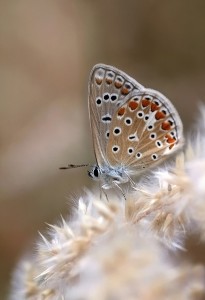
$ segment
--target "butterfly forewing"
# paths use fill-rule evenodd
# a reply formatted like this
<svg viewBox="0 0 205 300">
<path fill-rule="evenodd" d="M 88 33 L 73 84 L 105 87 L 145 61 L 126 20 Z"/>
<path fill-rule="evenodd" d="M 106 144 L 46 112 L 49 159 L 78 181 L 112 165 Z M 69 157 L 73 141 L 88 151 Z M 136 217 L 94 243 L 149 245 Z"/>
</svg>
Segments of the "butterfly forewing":
<svg viewBox="0 0 205 300">
<path fill-rule="evenodd" d="M 179 116 L 176 110 L 169 100 L 159 92 L 149 89 L 144 89 L 144 91 L 140 91 L 136 93 L 133 92 L 127 100 L 115 111 L 110 128 L 110 134 L 107 145 L 106 152 L 106 156 L 109 164 L 114 167 L 120 165 L 126 167 L 128 171 L 134 170 L 137 171 L 154 165 L 166 157 L 166 155 L 174 152 L 182 142 L 182 124 Z"/>
<path fill-rule="evenodd" d="M 110 139 L 110 127 L 113 121 L 113 118 L 116 112 L 128 99 L 130 94 L 134 92 L 136 94 L 140 91 L 144 90 L 144 87 L 132 78 L 123 72 L 113 67 L 102 64 L 97 64 L 92 70 L 90 75 L 89 88 L 89 108 L 91 127 L 93 139 L 95 153 L 97 162 L 99 166 L 106 165 L 108 164 L 108 158 L 106 152 L 107 144 Z"/>
</svg>

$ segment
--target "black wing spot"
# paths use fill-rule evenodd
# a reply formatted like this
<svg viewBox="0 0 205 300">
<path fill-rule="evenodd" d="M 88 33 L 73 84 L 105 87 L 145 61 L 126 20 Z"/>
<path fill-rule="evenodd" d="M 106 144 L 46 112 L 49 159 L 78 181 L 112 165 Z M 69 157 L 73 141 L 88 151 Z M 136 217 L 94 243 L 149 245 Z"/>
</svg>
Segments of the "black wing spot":
<svg viewBox="0 0 205 300">
<path fill-rule="evenodd" d="M 105 115 L 104 117 L 103 115 L 101 119 L 103 123 L 110 123 L 112 119 L 113 118 L 109 115 Z"/>
</svg>

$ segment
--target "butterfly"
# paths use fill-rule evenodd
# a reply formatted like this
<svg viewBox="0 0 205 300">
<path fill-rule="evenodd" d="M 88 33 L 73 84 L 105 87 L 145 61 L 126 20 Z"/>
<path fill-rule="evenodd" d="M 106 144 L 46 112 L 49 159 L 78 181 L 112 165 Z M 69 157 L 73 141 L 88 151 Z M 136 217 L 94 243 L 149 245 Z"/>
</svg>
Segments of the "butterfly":
<svg viewBox="0 0 205 300">
<path fill-rule="evenodd" d="M 101 64 L 96 64 L 91 71 L 88 87 L 88 97 L 89 113 L 96 163 L 88 173 L 93 179 L 101 181 L 103 189 L 108 189 L 118 184 L 129 182 L 132 176 L 138 175 L 143 171 L 152 167 L 161 162 L 168 156 L 173 153 L 181 147 L 183 143 L 183 126 L 178 113 L 172 103 L 162 94 L 155 90 L 146 88 L 124 72 L 112 66 Z M 70 165 L 66 168 L 75 167 L 74 165 Z"/>
</svg>

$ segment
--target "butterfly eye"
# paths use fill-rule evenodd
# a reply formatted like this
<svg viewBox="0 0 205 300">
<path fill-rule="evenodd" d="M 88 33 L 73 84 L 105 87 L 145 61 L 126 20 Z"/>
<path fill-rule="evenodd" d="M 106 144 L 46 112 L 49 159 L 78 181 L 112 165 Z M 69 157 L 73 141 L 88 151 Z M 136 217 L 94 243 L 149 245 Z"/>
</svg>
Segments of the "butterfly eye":
<svg viewBox="0 0 205 300">
<path fill-rule="evenodd" d="M 93 173 L 95 177 L 98 177 L 99 175 L 99 171 L 97 167 L 95 168 Z"/>
<path fill-rule="evenodd" d="M 88 171 L 88 175 L 92 178 L 94 179 L 98 179 L 100 174 L 101 174 L 100 169 L 98 166 L 96 166 L 90 171 Z"/>
</svg>

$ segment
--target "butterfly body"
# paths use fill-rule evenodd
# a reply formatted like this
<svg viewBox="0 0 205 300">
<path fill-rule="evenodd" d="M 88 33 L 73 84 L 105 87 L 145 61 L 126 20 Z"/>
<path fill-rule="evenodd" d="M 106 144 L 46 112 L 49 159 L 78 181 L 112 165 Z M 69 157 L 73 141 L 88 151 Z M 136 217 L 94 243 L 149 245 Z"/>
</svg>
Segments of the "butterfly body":
<svg viewBox="0 0 205 300">
<path fill-rule="evenodd" d="M 94 165 L 92 169 L 88 172 L 89 175 L 92 179 L 101 181 L 102 183 L 102 188 L 104 189 L 108 189 L 116 185 L 128 182 L 130 179 L 130 178 L 126 172 L 126 171 L 125 167 L 121 166 L 117 166 L 113 167 L 109 166 L 99 167 L 98 165 Z"/>
<path fill-rule="evenodd" d="M 120 70 L 114 67 L 101 64 L 97 64 L 91 71 L 89 83 L 89 107 L 90 121 L 95 154 L 97 163 L 88 174 L 94 179 L 102 181 L 102 188 L 107 189 L 115 185 L 130 181 L 130 176 L 139 174 L 146 169 L 148 169 L 163 161 L 168 155 L 173 153 L 183 145 L 183 128 L 181 120 L 175 108 L 169 100 L 163 95 L 157 91 L 145 88 L 135 80 Z"/>
</svg>

